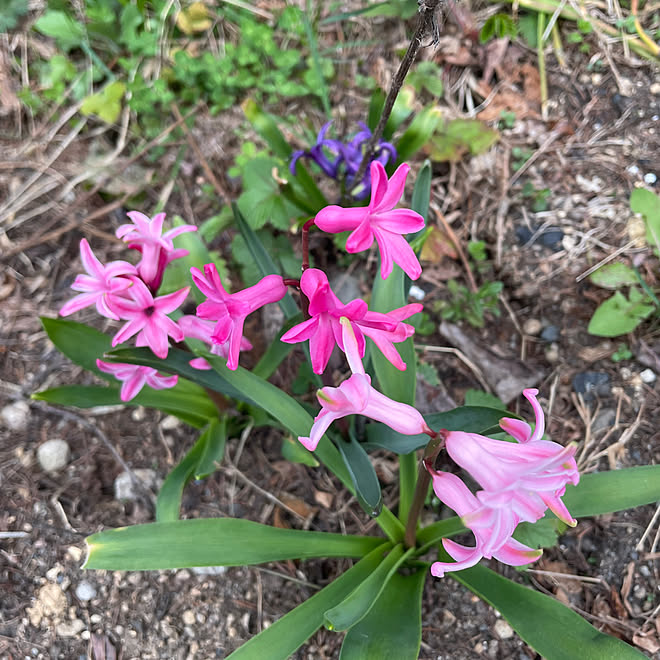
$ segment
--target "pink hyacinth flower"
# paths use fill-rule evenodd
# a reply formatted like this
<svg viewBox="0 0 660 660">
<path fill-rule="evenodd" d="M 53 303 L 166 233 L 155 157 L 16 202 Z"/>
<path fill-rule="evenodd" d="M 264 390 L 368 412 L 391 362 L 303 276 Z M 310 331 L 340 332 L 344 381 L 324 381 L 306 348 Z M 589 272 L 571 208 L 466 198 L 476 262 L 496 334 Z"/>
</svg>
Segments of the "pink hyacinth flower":
<svg viewBox="0 0 660 660">
<path fill-rule="evenodd" d="M 317 397 L 322 409 L 315 419 L 309 437 L 298 437 L 299 441 L 310 451 L 315 450 L 322 437 L 333 421 L 351 414 L 359 414 L 386 424 L 399 433 L 410 435 L 422 433 L 432 433 L 421 414 L 413 407 L 391 399 L 371 387 L 371 378 L 365 372 L 359 353 L 357 340 L 349 319 L 343 317 L 340 321 L 342 328 L 342 335 L 346 356 L 353 375 L 337 387 L 324 387 L 317 392 Z"/>
<path fill-rule="evenodd" d="M 248 315 L 266 304 L 280 301 L 288 290 L 280 275 L 268 275 L 255 285 L 233 294 L 228 294 L 222 284 L 215 264 L 206 264 L 203 275 L 197 268 L 190 268 L 194 283 L 208 299 L 197 307 L 197 316 L 202 319 L 217 321 L 211 338 L 214 344 L 222 345 L 228 342 L 227 367 L 232 370 L 237 370 L 243 335 L 243 328 L 245 320 Z"/>
<path fill-rule="evenodd" d="M 376 238 L 381 256 L 381 276 L 384 280 L 389 276 L 395 262 L 414 280 L 419 278 L 422 269 L 414 252 L 403 235 L 421 230 L 424 226 L 424 219 L 420 214 L 409 209 L 395 209 L 403 194 L 407 175 L 410 168 L 408 164 L 401 164 L 389 181 L 383 165 L 375 160 L 371 165 L 371 199 L 368 207 L 354 208 L 345 208 L 338 206 L 327 206 L 316 215 L 315 224 L 323 231 L 334 233 L 351 230 L 346 245 L 347 252 L 354 253 L 361 252 L 368 249 Z"/>
<path fill-rule="evenodd" d="M 131 276 L 133 284 L 126 292 L 128 298 L 113 297 L 109 302 L 111 309 L 123 320 L 129 321 L 119 331 L 112 340 L 113 347 L 125 341 L 137 333 L 137 346 L 148 346 L 156 356 L 162 359 L 166 358 L 168 353 L 168 335 L 176 342 L 182 341 L 184 337 L 182 330 L 175 322 L 166 315 L 178 309 L 185 299 L 189 291 L 189 286 L 173 293 L 155 298 L 141 279 Z"/>
<path fill-rule="evenodd" d="M 184 249 L 175 249 L 172 242 L 173 238 L 183 233 L 198 230 L 194 225 L 181 225 L 162 233 L 163 225 L 166 213 L 157 213 L 152 220 L 142 213 L 135 211 L 126 213 L 134 224 L 124 224 L 117 229 L 116 236 L 127 242 L 129 248 L 136 249 L 141 252 L 141 259 L 138 268 L 139 275 L 152 292 L 156 292 L 162 281 L 163 273 L 166 267 L 171 261 L 188 255 L 188 251 Z"/>
<path fill-rule="evenodd" d="M 185 315 L 177 321 L 186 338 L 192 338 L 197 339 L 211 345 L 209 350 L 212 354 L 220 356 L 227 359 L 229 351 L 229 342 L 222 344 L 214 344 L 212 338 L 213 333 L 216 324 L 212 321 L 203 320 L 193 315 Z M 208 370 L 212 368 L 205 358 L 199 357 L 190 360 L 189 364 L 196 369 L 204 370 Z M 245 337 L 241 337 L 240 351 L 248 350 L 252 349 L 252 345 Z"/>
<path fill-rule="evenodd" d="M 473 532 L 476 542 L 475 547 L 464 546 L 449 539 L 442 539 L 443 547 L 456 562 L 434 562 L 431 567 L 431 573 L 436 577 L 443 577 L 446 572 L 458 571 L 474 566 L 483 558 L 494 558 L 503 563 L 514 566 L 522 566 L 537 560 L 542 554 L 542 550 L 535 550 L 513 539 L 512 535 L 519 521 L 515 513 L 504 502 L 499 506 L 489 506 L 482 503 L 479 498 L 480 492 L 475 496 L 462 481 L 459 477 L 453 474 L 430 469 L 427 464 L 427 468 L 433 479 L 433 488 L 436 496 L 459 515 L 464 525 Z"/>
<path fill-rule="evenodd" d="M 114 261 L 104 265 L 94 255 L 86 239 L 82 239 L 80 243 L 80 253 L 83 266 L 87 274 L 78 274 L 71 286 L 73 290 L 83 292 L 66 303 L 60 310 L 59 315 L 67 316 L 89 306 L 94 304 L 101 315 L 118 321 L 118 317 L 107 305 L 107 296 L 117 294 L 131 286 L 131 281 L 124 276 L 137 274 L 136 267 L 125 261 Z"/>
<path fill-rule="evenodd" d="M 522 393 L 530 402 L 535 412 L 536 424 L 533 434 L 528 423 L 506 417 L 500 421 L 501 428 L 514 437 L 517 443 L 492 439 L 477 434 L 451 431 L 446 435 L 446 448 L 452 459 L 471 474 L 483 489 L 476 495 L 483 505 L 493 507 L 509 507 L 521 521 L 535 522 L 543 516 L 548 508 L 567 525 L 576 526 L 576 521 L 570 514 L 561 499 L 568 483 L 575 485 L 579 482 L 579 475 L 574 457 L 576 447 L 574 443 L 565 447 L 551 441 L 542 440 L 544 429 L 544 414 L 536 398 L 539 390 L 527 389 Z"/>
<path fill-rule="evenodd" d="M 282 336 L 282 341 L 289 343 L 297 343 L 309 339 L 311 360 L 314 373 L 321 374 L 325 369 L 335 344 L 344 350 L 340 318 L 345 317 L 351 322 L 357 342 L 359 355 L 363 358 L 365 351 L 365 335 L 371 337 L 390 362 L 401 371 L 407 367 L 392 343 L 406 340 L 414 333 L 414 327 L 401 322 L 424 308 L 421 304 L 411 304 L 387 313 L 370 312 L 362 299 L 356 299 L 344 305 L 331 289 L 326 275 L 320 269 L 308 268 L 302 275 L 300 282 L 301 289 L 309 301 L 308 311 L 311 318 L 293 327 Z"/>
<path fill-rule="evenodd" d="M 120 399 L 125 402 L 134 398 L 142 389 L 146 385 L 154 389 L 166 389 L 174 387 L 178 381 L 178 375 L 165 376 L 158 374 L 157 370 L 151 367 L 120 363 L 108 363 L 101 360 L 97 359 L 96 363 L 99 369 L 104 372 L 113 375 L 117 379 L 123 382 L 120 392 Z"/>
</svg>

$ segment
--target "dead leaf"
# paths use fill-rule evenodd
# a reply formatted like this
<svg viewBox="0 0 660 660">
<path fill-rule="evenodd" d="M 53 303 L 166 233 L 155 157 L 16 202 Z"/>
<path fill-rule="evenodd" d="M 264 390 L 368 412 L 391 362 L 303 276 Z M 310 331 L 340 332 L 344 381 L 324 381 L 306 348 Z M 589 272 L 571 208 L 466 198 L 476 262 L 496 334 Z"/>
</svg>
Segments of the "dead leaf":
<svg viewBox="0 0 660 660">
<path fill-rule="evenodd" d="M 647 633 L 640 632 L 633 633 L 633 643 L 651 654 L 657 653 L 660 649 L 660 641 L 655 632 L 651 631 Z"/>
<path fill-rule="evenodd" d="M 309 505 L 303 500 L 287 493 L 282 493 L 280 496 L 281 501 L 288 507 L 303 518 L 305 519 L 316 513 L 318 509 Z"/>
<path fill-rule="evenodd" d="M 437 265 L 446 256 L 454 260 L 458 260 L 458 254 L 453 243 L 446 233 L 438 227 L 432 226 L 429 230 L 421 252 L 421 259 Z"/>
<path fill-rule="evenodd" d="M 314 498 L 315 502 L 321 506 L 326 509 L 331 509 L 334 497 L 331 493 L 328 493 L 323 491 L 315 490 L 314 493 Z"/>
<path fill-rule="evenodd" d="M 116 649 L 115 647 L 107 635 L 91 634 L 88 653 L 91 656 L 92 660 L 116 660 L 117 656 Z"/>
</svg>

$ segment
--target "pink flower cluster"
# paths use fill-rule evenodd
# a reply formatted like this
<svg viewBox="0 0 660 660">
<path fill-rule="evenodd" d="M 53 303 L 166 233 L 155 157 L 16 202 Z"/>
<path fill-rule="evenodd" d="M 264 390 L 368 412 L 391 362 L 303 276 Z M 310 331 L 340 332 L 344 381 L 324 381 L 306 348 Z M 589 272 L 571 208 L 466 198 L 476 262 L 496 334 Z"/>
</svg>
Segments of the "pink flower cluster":
<svg viewBox="0 0 660 660">
<path fill-rule="evenodd" d="M 460 570 L 475 565 L 482 557 L 489 558 L 493 557 L 506 564 L 517 566 L 527 564 L 539 558 L 542 553 L 515 540 L 512 536 L 518 524 L 523 521 L 533 523 L 542 518 L 548 508 L 561 520 L 572 527 L 576 523 L 561 500 L 568 483 L 576 485 L 580 479 L 574 457 L 576 444 L 565 447 L 553 442 L 542 440 L 544 432 L 544 414 L 537 400 L 538 389 L 527 389 L 522 392 L 532 405 L 535 415 L 535 427 L 533 432 L 526 422 L 504 417 L 500 422 L 500 427 L 515 438 L 516 442 L 493 439 L 472 433 L 454 431 L 446 433 L 445 446 L 449 455 L 456 464 L 468 472 L 481 488 L 474 495 L 460 478 L 453 474 L 435 470 L 427 464 L 436 496 L 459 515 L 465 526 L 473 532 L 476 542 L 475 547 L 466 547 L 448 539 L 443 539 L 443 546 L 456 563 L 435 562 L 430 569 L 434 576 L 441 577 L 447 572 Z"/>
</svg>

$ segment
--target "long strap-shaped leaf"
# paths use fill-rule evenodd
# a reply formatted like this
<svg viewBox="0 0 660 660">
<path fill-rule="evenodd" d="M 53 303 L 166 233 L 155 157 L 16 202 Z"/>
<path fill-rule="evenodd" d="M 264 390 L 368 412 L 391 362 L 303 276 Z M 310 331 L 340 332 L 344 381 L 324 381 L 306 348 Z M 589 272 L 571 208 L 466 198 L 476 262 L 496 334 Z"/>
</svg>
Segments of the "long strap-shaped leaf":
<svg viewBox="0 0 660 660">
<path fill-rule="evenodd" d="M 304 559 L 320 557 L 361 557 L 384 543 L 382 538 L 356 536 L 277 528 L 246 520 L 230 518 L 212 518 L 137 525 L 100 532 L 87 538 L 89 553 L 84 568 L 119 570 L 152 570 L 202 566 L 239 566 L 291 559 Z"/>
<path fill-rule="evenodd" d="M 348 630 L 341 648 L 340 660 L 414 660 L 418 658 L 421 640 L 421 602 L 424 584 L 428 574 L 428 565 L 410 575 L 393 574 L 375 604 L 364 618 Z"/>
<path fill-rule="evenodd" d="M 278 620 L 268 628 L 250 640 L 227 658 L 227 660 L 253 660 L 258 659 L 285 660 L 323 625 L 325 612 L 338 604 L 361 583 L 371 575 L 381 562 L 384 552 L 391 544 L 383 544 L 373 550 L 349 570 L 316 594 Z"/>
<path fill-rule="evenodd" d="M 449 574 L 500 612 L 509 622 L 523 640 L 548 660 L 638 660 L 645 657 L 631 646 L 615 638 L 600 632 L 579 615 L 555 599 L 515 583 L 483 566 L 476 567 Z"/>
</svg>

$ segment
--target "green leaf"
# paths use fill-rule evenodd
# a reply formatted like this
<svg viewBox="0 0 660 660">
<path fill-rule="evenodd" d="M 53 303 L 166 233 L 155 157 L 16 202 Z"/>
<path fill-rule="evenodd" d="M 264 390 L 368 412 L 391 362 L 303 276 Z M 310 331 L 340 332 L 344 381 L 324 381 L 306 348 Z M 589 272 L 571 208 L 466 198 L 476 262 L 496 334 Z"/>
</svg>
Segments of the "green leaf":
<svg viewBox="0 0 660 660">
<path fill-rule="evenodd" d="M 431 192 L 432 169 L 430 161 L 427 158 L 418 173 L 413 191 L 411 202 L 411 209 L 417 212 L 426 220 L 428 219 L 428 214 Z M 418 234 L 424 231 L 422 228 Z"/>
<path fill-rule="evenodd" d="M 620 291 L 616 291 L 612 297 L 604 301 L 595 311 L 590 321 L 588 328 L 589 333 L 596 336 L 613 337 L 632 332 L 646 318 L 654 311 L 654 306 L 648 303 L 648 299 L 637 301 L 633 299 L 632 288 L 629 301 Z"/>
<path fill-rule="evenodd" d="M 221 460 L 224 454 L 226 439 L 226 417 L 221 420 L 217 419 L 211 420 L 196 443 L 179 463 L 169 474 L 165 480 L 159 492 L 156 505 L 156 522 L 170 522 L 178 520 L 184 486 L 193 478 L 198 479 L 204 478 L 215 471 L 217 462 Z"/>
<path fill-rule="evenodd" d="M 336 445 L 350 474 L 360 506 L 370 517 L 376 517 L 381 513 L 383 503 L 380 484 L 374 468 L 364 448 L 354 437 L 351 432 L 349 441 L 339 440 Z"/>
<path fill-rule="evenodd" d="M 442 115 L 441 109 L 435 106 L 428 106 L 421 111 L 413 120 L 410 125 L 403 134 L 396 146 L 399 162 L 405 161 L 420 150 L 430 139 L 440 122 Z"/>
<path fill-rule="evenodd" d="M 242 103 L 241 107 L 246 117 L 250 122 L 256 131 L 267 143 L 270 147 L 273 153 L 283 160 L 288 162 L 292 153 L 292 149 L 289 143 L 280 131 L 274 118 L 269 114 L 264 112 L 253 99 L 248 98 Z"/>
<path fill-rule="evenodd" d="M 325 625 L 329 630 L 338 631 L 346 630 L 361 620 L 371 609 L 388 582 L 399 566 L 414 549 L 410 549 L 404 554 L 403 546 L 399 544 L 393 548 L 379 566 L 339 604 L 325 612 Z"/>
<path fill-rule="evenodd" d="M 283 458 L 292 462 L 307 465 L 314 468 L 319 466 L 320 464 L 314 457 L 313 453 L 310 452 L 304 448 L 298 440 L 291 437 L 284 437 L 282 443 L 281 451 Z"/>
<path fill-rule="evenodd" d="M 276 621 L 229 656 L 226 660 L 251 660 L 267 658 L 271 660 L 286 660 L 310 637 L 324 624 L 324 612 L 335 606 L 340 602 L 372 573 L 382 561 L 382 555 L 389 545 L 383 544 L 373 550 L 350 569 L 319 592 Z"/>
<path fill-rule="evenodd" d="M 96 365 L 96 360 L 100 358 L 111 349 L 111 338 L 91 327 L 74 321 L 57 318 L 53 319 L 45 317 L 39 317 L 49 338 L 57 348 L 73 362 L 82 367 L 111 382 L 115 381 L 114 377 L 99 370 Z"/>
<path fill-rule="evenodd" d="M 85 97 L 80 109 L 81 113 L 86 116 L 93 114 L 98 116 L 104 121 L 111 124 L 117 121 L 121 112 L 121 102 L 127 86 L 122 82 L 116 81 L 108 84 L 99 92 Z"/>
<path fill-rule="evenodd" d="M 558 535 L 566 531 L 567 525 L 557 518 L 550 512 L 546 510 L 546 515 L 534 523 L 524 522 L 518 524 L 513 535 L 514 538 L 525 545 L 536 549 L 541 548 L 551 548 L 557 544 Z"/>
<path fill-rule="evenodd" d="M 119 394 L 120 390 L 118 386 L 71 385 L 58 387 L 32 394 L 33 399 L 61 405 L 69 405 L 84 409 L 98 406 L 119 405 L 143 406 L 157 409 L 177 417 L 193 427 L 200 428 L 206 425 L 209 419 L 217 414 L 217 409 L 203 389 L 193 383 L 181 379 L 173 389 L 156 390 L 146 387 L 135 397 L 127 402 L 121 402 Z"/>
<path fill-rule="evenodd" d="M 603 288 L 615 290 L 624 286 L 635 285 L 638 281 L 633 269 L 622 263 L 618 262 L 604 265 L 598 269 L 589 276 L 589 280 L 595 285 Z"/>
<path fill-rule="evenodd" d="M 410 338 L 402 342 L 397 343 L 397 350 L 408 367 L 403 372 L 394 367 L 391 363 L 376 347 L 369 344 L 369 354 L 379 385 L 380 391 L 388 397 L 413 406 L 415 400 L 416 378 L 416 363 L 413 340 Z M 385 281 L 377 274 L 374 282 L 370 310 L 384 313 L 406 305 L 406 299 L 404 291 L 405 273 L 395 264 L 394 269 Z"/>
<path fill-rule="evenodd" d="M 26 14 L 27 14 L 29 9 L 28 0 L 3 0 L 0 10 L 0 33 L 5 33 L 15 28 L 20 18 Z"/>
<path fill-rule="evenodd" d="M 638 213 L 642 215 L 646 226 L 646 239 L 648 244 L 660 248 L 660 197 L 650 190 L 643 188 L 636 188 L 631 192 L 630 203 L 630 208 L 634 213 Z"/>
<path fill-rule="evenodd" d="M 424 568 L 405 576 L 398 573 L 392 575 L 374 606 L 364 618 L 348 630 L 341 648 L 340 660 L 416 660 L 419 654 L 421 639 L 421 602 L 425 580 L 428 574 L 428 568 Z"/>
<path fill-rule="evenodd" d="M 468 389 L 465 393 L 465 406 L 475 406 L 499 409 L 506 411 L 506 405 L 496 396 L 481 390 Z"/>
<path fill-rule="evenodd" d="M 448 538 L 467 530 L 458 516 L 439 521 L 428 526 L 418 531 L 417 538 L 422 550 L 427 550 L 431 547 L 439 544 L 442 538 Z"/>
<path fill-rule="evenodd" d="M 232 208 L 237 227 L 247 246 L 254 261 L 259 267 L 262 277 L 271 274 L 280 274 L 278 269 L 263 244 L 247 222 L 237 204 L 232 203 Z M 279 302 L 280 307 L 287 319 L 294 318 L 300 311 L 288 292 L 285 297 Z"/>
<path fill-rule="evenodd" d="M 360 557 L 383 544 L 383 539 L 357 536 L 277 528 L 246 520 L 227 518 L 210 518 L 145 524 L 108 530 L 87 537 L 88 557 L 83 568 L 92 569 L 123 570 L 161 570 L 200 566 L 242 566 L 289 559 L 306 559 L 320 557 Z"/>
<path fill-rule="evenodd" d="M 83 25 L 69 17 L 65 12 L 57 10 L 48 10 L 34 23 L 34 28 L 45 35 L 54 38 L 59 48 L 66 52 L 80 46 L 85 41 L 85 29 Z"/>
<path fill-rule="evenodd" d="M 636 660 L 646 657 L 624 642 L 600 632 L 579 615 L 555 599 L 515 583 L 481 565 L 449 574 L 501 613 L 523 640 L 548 660 L 631 660 Z"/>
<path fill-rule="evenodd" d="M 610 513 L 660 501 L 660 465 L 649 465 L 629 468 L 619 470 L 581 475 L 580 483 L 576 486 L 568 485 L 565 494 L 562 499 L 572 515 L 577 518 Z"/>
<path fill-rule="evenodd" d="M 433 430 L 443 429 L 473 433 L 487 434 L 495 430 L 499 431 L 499 420 L 505 416 L 516 418 L 514 414 L 506 412 L 501 409 L 477 406 L 463 406 L 443 413 L 434 413 L 425 416 L 425 420 Z M 372 423 L 367 426 L 368 449 L 381 448 L 401 454 L 407 454 L 423 447 L 428 443 L 428 436 L 424 434 L 408 436 L 399 433 L 384 424 Z"/>
<path fill-rule="evenodd" d="M 499 138 L 499 133 L 482 122 L 475 119 L 455 119 L 445 123 L 441 128 L 437 130 L 431 139 L 431 151 L 430 156 L 433 161 L 443 161 L 458 162 L 467 154 L 476 155 L 486 152 Z"/>
<path fill-rule="evenodd" d="M 390 140 L 395 132 L 412 113 L 414 108 L 415 96 L 415 92 L 413 86 L 404 86 L 399 93 L 394 103 L 390 116 L 387 121 L 383 133 L 384 140 Z M 376 117 L 376 121 L 374 128 L 378 123 L 383 105 Z"/>
</svg>

